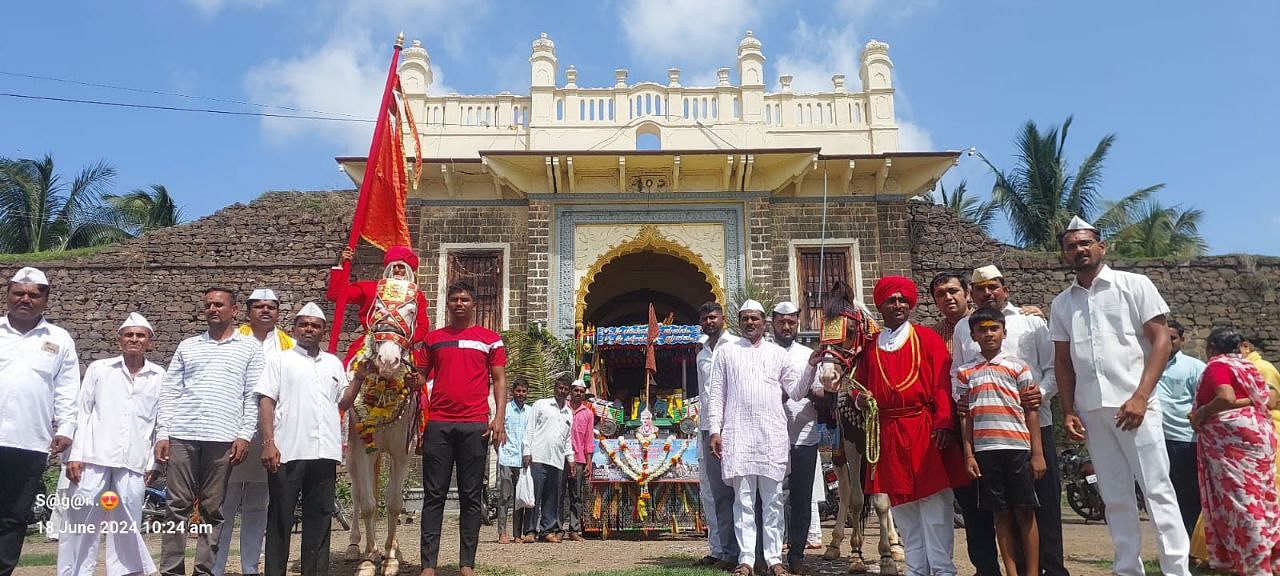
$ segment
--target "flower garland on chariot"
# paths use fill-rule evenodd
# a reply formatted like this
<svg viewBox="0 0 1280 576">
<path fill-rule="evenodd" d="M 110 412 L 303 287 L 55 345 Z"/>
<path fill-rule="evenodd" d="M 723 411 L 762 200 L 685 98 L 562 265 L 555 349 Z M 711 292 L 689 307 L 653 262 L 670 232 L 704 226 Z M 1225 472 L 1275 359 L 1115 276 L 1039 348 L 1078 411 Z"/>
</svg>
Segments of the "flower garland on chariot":
<svg viewBox="0 0 1280 576">
<path fill-rule="evenodd" d="M 626 438 L 619 438 L 617 448 L 609 449 L 606 445 L 605 450 L 610 460 L 626 475 L 641 488 L 636 503 L 637 516 L 642 520 L 646 519 L 648 514 L 648 505 L 652 498 L 649 488 L 651 482 L 663 476 L 674 466 L 682 462 L 684 446 L 680 445 L 674 435 L 669 435 L 662 447 L 662 460 L 651 471 L 649 464 L 649 452 L 653 438 L 649 437 L 638 439 L 640 450 L 640 458 L 638 462 L 629 452 Z M 603 443 L 604 437 L 600 436 L 599 440 Z"/>
</svg>

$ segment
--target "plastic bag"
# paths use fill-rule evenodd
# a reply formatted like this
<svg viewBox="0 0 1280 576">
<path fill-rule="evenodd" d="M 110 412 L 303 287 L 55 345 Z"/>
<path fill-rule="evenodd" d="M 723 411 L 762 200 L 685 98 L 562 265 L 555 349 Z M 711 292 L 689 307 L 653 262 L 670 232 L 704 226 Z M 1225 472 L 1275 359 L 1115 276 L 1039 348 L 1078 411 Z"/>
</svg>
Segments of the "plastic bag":
<svg viewBox="0 0 1280 576">
<path fill-rule="evenodd" d="M 517 482 L 515 493 L 515 497 L 518 508 L 522 509 L 527 508 L 533 508 L 535 505 L 535 497 L 534 484 L 529 466 L 524 467 Z"/>
</svg>

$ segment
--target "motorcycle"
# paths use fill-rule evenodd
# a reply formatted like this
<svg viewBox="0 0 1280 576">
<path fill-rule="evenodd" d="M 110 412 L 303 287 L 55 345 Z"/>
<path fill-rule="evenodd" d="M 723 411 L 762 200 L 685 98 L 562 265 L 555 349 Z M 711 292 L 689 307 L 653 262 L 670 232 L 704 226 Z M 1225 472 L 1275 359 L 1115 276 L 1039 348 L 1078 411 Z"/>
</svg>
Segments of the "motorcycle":
<svg viewBox="0 0 1280 576">
<path fill-rule="evenodd" d="M 1068 504 L 1073 510 L 1087 521 L 1102 521 L 1105 517 L 1105 506 L 1096 485 L 1097 478 L 1091 459 L 1074 449 L 1065 449 L 1059 457 L 1061 477 Z"/>
<path fill-rule="evenodd" d="M 1098 479 L 1091 459 L 1075 449 L 1065 449 L 1059 457 L 1061 476 L 1068 504 L 1073 510 L 1088 522 L 1105 520 L 1105 505 L 1097 486 Z M 1135 481 L 1135 495 L 1139 511 L 1146 511 L 1145 499 L 1140 486 Z"/>
<path fill-rule="evenodd" d="M 838 487 L 838 478 L 835 466 L 829 462 L 822 462 L 822 470 L 824 490 L 824 498 L 819 503 L 819 515 L 822 520 L 832 519 L 838 514 L 840 502 Z"/>
</svg>

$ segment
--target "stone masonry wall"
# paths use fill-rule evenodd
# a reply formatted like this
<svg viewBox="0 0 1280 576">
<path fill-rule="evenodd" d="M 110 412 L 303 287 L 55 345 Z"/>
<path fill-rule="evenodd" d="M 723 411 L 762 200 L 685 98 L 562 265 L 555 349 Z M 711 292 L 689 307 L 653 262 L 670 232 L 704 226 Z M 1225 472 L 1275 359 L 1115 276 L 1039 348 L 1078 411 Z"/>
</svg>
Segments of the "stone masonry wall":
<svg viewBox="0 0 1280 576">
<path fill-rule="evenodd" d="M 332 304 L 324 301 L 328 270 L 348 235 L 355 197 L 352 192 L 318 193 L 269 193 L 248 205 L 236 204 L 189 224 L 157 231 L 86 256 L 36 264 L 49 275 L 53 290 L 47 316 L 52 322 L 69 330 L 76 340 L 82 363 L 118 354 L 117 328 L 130 311 L 141 311 L 156 328 L 155 349 L 150 358 L 165 365 L 179 341 L 205 329 L 200 303 L 206 287 L 217 286 L 235 289 L 241 301 L 241 321 L 245 318 L 243 301 L 254 287 L 272 287 L 282 300 L 281 321 L 287 321 L 306 301 L 317 300 L 332 319 Z M 381 255 L 372 249 L 358 253 L 357 263 L 372 259 L 374 266 L 357 266 L 356 275 L 377 274 Z M 7 279 L 22 263 L 4 265 L 0 273 Z M 349 328 L 355 328 L 354 313 L 347 315 Z"/>
<path fill-rule="evenodd" d="M 271 192 L 246 205 L 236 204 L 195 222 L 156 232 L 85 256 L 37 264 L 48 273 L 54 286 L 48 317 L 73 333 L 84 363 L 117 353 L 116 329 L 128 312 L 139 309 L 157 328 L 155 360 L 165 363 L 180 340 L 205 329 L 199 305 L 204 288 L 215 285 L 236 288 L 242 301 L 254 287 L 271 286 L 282 297 L 282 324 L 307 300 L 318 300 L 331 315 L 333 305 L 323 300 L 329 270 L 348 235 L 355 193 L 349 192 Z M 979 264 L 996 263 L 1008 277 L 1014 303 L 1046 306 L 1069 282 L 1070 272 L 1054 255 L 1022 252 L 989 239 L 973 226 L 928 203 L 891 201 L 874 204 L 834 200 L 829 204 L 827 238 L 850 237 L 860 239 L 865 296 L 882 273 L 909 273 L 921 286 L 920 319 L 927 322 L 938 317 L 925 284 L 943 269 L 967 272 Z M 1197 351 L 1212 326 L 1229 324 L 1256 334 L 1273 358 L 1280 349 L 1280 326 L 1277 322 L 1277 288 L 1280 284 L 1280 258 L 1233 255 L 1189 260 L 1114 261 L 1114 267 L 1149 275 L 1189 331 L 1188 351 Z M 531 202 L 529 206 L 446 207 L 411 205 L 408 214 L 422 262 L 419 279 L 433 304 L 440 242 L 508 242 L 511 246 L 511 328 L 520 328 L 526 319 L 546 321 L 548 301 L 548 211 L 545 203 Z M 821 238 L 821 205 L 761 201 L 749 209 L 753 277 L 772 285 L 778 297 L 787 297 L 787 264 L 789 240 Z M 370 279 L 381 272 L 381 251 L 364 246 L 357 252 L 355 276 Z M 347 313 L 343 344 L 350 339 L 357 323 L 353 313 Z M 22 263 L 0 266 L 6 279 Z"/>
<path fill-rule="evenodd" d="M 528 206 L 444 206 L 415 204 L 411 202 L 406 213 L 411 235 L 415 240 L 415 248 L 420 257 L 419 284 L 426 293 L 432 312 L 432 324 L 436 325 L 437 288 L 440 274 L 439 258 L 441 243 L 501 243 L 510 246 L 509 275 L 510 291 L 506 296 L 509 309 L 509 328 L 523 328 L 526 308 L 526 279 L 530 262 L 528 224 Z"/>
<path fill-rule="evenodd" d="M 895 274 L 906 273 L 909 256 L 904 226 L 898 224 L 898 218 L 886 223 L 880 218 L 881 208 L 872 203 L 834 199 L 828 202 L 825 239 L 858 239 L 863 283 L 861 291 L 869 301 L 872 288 L 886 266 Z M 773 249 L 772 276 L 778 300 L 790 298 L 788 291 L 795 279 L 789 277 L 789 260 L 795 256 L 791 252 L 791 242 L 816 243 L 823 238 L 822 221 L 822 207 L 820 203 L 790 203 L 776 202 L 770 205 Z"/>
<path fill-rule="evenodd" d="M 1280 284 L 1280 258 L 1244 255 L 1202 257 L 1191 260 L 1164 259 L 1148 260 L 1109 259 L 1113 268 L 1148 275 L 1171 307 L 1171 315 L 1187 328 L 1186 352 L 1201 356 L 1204 339 L 1214 326 L 1230 325 L 1258 337 L 1272 359 L 1280 352 L 1280 328 L 1278 324 L 1277 289 Z M 1032 253 L 1018 250 L 987 238 L 978 228 L 936 205 L 911 201 L 908 206 L 913 274 L 921 289 L 921 304 L 917 316 L 928 323 L 939 316 L 927 292 L 927 284 L 934 275 L 943 271 L 959 271 L 967 275 L 974 267 L 994 263 L 1003 271 L 1009 283 L 1012 302 L 1021 305 L 1036 305 L 1047 309 L 1053 298 L 1071 282 L 1071 273 L 1056 254 Z"/>
</svg>

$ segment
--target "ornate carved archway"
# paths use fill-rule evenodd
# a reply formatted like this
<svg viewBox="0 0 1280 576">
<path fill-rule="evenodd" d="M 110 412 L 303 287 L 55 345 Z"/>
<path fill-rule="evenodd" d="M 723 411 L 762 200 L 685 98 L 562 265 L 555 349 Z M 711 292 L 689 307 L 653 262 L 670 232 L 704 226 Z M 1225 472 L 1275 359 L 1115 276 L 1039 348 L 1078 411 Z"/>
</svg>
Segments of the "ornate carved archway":
<svg viewBox="0 0 1280 576">
<path fill-rule="evenodd" d="M 587 310 L 587 299 L 598 276 L 605 266 L 625 256 L 646 252 L 671 256 L 689 264 L 705 277 L 705 281 L 710 287 L 710 291 L 717 301 L 725 302 L 725 294 L 719 279 L 708 264 L 689 248 L 665 238 L 655 225 L 644 225 L 640 230 L 636 237 L 611 249 L 596 260 L 581 280 L 575 296 L 575 325 L 581 325 Z"/>
</svg>

